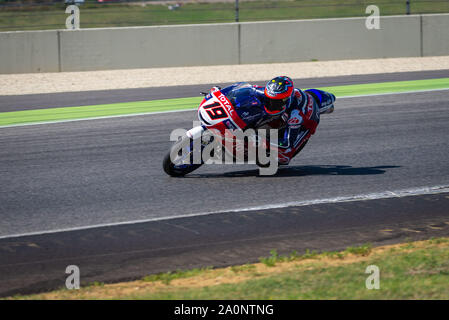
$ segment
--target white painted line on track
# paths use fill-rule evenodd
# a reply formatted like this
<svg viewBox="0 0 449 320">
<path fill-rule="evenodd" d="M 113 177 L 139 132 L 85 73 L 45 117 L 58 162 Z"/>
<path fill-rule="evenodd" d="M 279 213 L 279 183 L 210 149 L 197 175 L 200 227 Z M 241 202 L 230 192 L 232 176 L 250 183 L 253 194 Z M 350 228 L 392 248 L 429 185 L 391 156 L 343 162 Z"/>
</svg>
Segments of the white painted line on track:
<svg viewBox="0 0 449 320">
<path fill-rule="evenodd" d="M 258 206 L 238 208 L 226 210 L 213 211 L 196 213 L 166 217 L 151 218 L 147 219 L 109 223 L 69 228 L 49 230 L 18 234 L 0 236 L 0 239 L 5 239 L 29 236 L 33 236 L 83 230 L 98 228 L 137 224 L 149 222 L 171 220 L 176 219 L 202 216 L 216 214 L 220 214 L 232 212 L 237 212 L 261 210 L 274 209 L 322 204 L 331 203 L 349 202 L 370 200 L 396 198 L 412 196 L 427 195 L 443 193 L 449 193 L 449 185 L 443 185 L 445 186 L 422 187 L 409 189 L 405 189 L 364 194 L 345 196 L 323 199 L 317 199 L 291 202 Z"/>
<path fill-rule="evenodd" d="M 63 120 L 48 121 L 17 124 L 6 125 L 0 126 L 0 129 L 5 128 L 20 127 L 51 124 L 66 123 L 79 121 L 98 120 L 114 118 L 131 117 L 136 116 L 149 115 L 153 115 L 171 113 L 180 112 L 193 111 L 197 109 L 197 107 L 192 108 L 175 110 L 149 112 L 119 115 L 104 116 L 87 118 L 83 118 Z M 392 95 L 405 94 L 418 93 L 440 91 L 445 91 L 449 90 L 449 88 L 445 88 L 443 89 L 437 89 L 419 90 L 403 92 L 384 93 L 372 94 L 337 97 L 338 100 L 356 98 L 377 96 Z"/>
<path fill-rule="evenodd" d="M 53 124 L 73 122 L 79 121 L 96 120 L 115 118 L 129 117 L 147 115 L 162 114 L 178 112 L 183 112 L 197 110 L 195 108 L 188 109 L 170 110 L 166 111 L 146 112 L 142 113 L 138 113 L 119 115 L 104 116 L 87 118 L 60 120 L 51 121 L 37 122 L 18 124 L 0 126 L 0 129 L 3 128 L 19 127 L 28 126 L 40 125 Z M 69 108 L 71 107 L 66 107 Z"/>
</svg>

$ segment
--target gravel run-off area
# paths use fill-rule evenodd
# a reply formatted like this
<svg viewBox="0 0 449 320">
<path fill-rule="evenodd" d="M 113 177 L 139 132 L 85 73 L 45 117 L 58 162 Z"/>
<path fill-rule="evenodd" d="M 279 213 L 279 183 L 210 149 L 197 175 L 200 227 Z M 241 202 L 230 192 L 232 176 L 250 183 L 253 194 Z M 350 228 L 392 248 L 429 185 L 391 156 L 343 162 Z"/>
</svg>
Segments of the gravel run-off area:
<svg viewBox="0 0 449 320">
<path fill-rule="evenodd" d="M 216 84 L 243 81 L 257 81 L 268 80 L 278 75 L 287 75 L 294 79 L 315 78 L 337 76 L 386 73 L 416 71 L 425 71 L 449 69 L 449 56 L 430 57 L 371 59 L 328 61 L 319 61 L 288 63 L 256 64 L 234 65 L 206 66 L 158 68 L 95 71 L 17 74 L 0 74 L 0 95 L 16 95 L 46 93 L 120 89 L 133 88 L 160 87 L 183 85 L 206 84 Z"/>
</svg>

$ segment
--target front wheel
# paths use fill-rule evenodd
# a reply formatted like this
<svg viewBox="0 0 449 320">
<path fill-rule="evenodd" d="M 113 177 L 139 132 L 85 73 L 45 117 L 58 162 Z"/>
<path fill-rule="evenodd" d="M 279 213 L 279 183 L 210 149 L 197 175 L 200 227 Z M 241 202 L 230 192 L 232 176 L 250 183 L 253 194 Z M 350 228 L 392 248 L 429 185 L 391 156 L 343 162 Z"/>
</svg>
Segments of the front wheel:
<svg viewBox="0 0 449 320">
<path fill-rule="evenodd" d="M 200 167 L 203 164 L 194 164 L 192 160 L 193 160 L 193 140 L 185 135 L 184 137 L 174 144 L 170 151 L 166 154 L 163 160 L 163 170 L 169 175 L 173 177 L 180 177 L 192 172 Z M 187 153 L 183 155 L 182 152 L 182 147 L 187 147 Z M 171 157 L 171 153 L 176 151 L 177 149 L 178 151 Z M 174 159 L 172 162 L 172 158 Z"/>
</svg>

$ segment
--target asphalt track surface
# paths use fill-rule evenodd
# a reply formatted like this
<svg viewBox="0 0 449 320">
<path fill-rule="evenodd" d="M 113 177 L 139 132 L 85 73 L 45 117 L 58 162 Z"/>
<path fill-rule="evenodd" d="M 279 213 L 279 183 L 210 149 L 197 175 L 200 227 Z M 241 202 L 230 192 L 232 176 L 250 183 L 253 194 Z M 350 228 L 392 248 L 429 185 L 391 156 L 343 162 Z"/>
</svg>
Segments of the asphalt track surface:
<svg viewBox="0 0 449 320">
<path fill-rule="evenodd" d="M 176 98 L 200 96 L 200 92 L 209 90 L 212 86 L 217 85 L 224 87 L 232 83 L 217 83 L 215 84 L 208 84 L 150 88 L 121 89 L 115 90 L 106 90 L 83 92 L 74 92 L 43 94 L 36 94 L 0 96 L 0 112 L 40 109 L 60 107 L 81 106 L 103 104 Z M 322 78 L 294 79 L 295 86 L 301 88 L 310 88 L 358 84 L 396 81 L 419 80 L 449 77 L 449 70 L 437 70 L 435 71 L 409 72 L 367 75 L 361 75 L 330 77 Z M 263 86 L 266 82 L 260 81 L 251 83 Z"/>
<path fill-rule="evenodd" d="M 170 219 L 177 216 L 276 204 L 416 188 L 449 185 L 449 91 L 439 91 L 340 99 L 333 114 L 323 116 L 317 132 L 303 151 L 288 167 L 282 167 L 275 176 L 260 177 L 256 166 L 247 165 L 220 165 L 206 166 L 183 178 L 170 178 L 161 170 L 161 160 L 170 147 L 169 134 L 175 128 L 190 128 L 195 117 L 195 111 L 7 128 L 0 128 L 0 238 L 0 295 L 38 291 L 64 286 L 66 265 L 75 264 L 81 268 L 82 283 L 97 281 L 114 281 L 138 278 L 150 273 L 204 266 L 221 266 L 257 260 L 274 248 L 283 253 L 308 249 L 333 250 L 368 242 L 376 245 L 449 234 L 449 194 L 444 194 L 286 208 L 225 213 Z M 158 221 L 29 236 L 11 237 L 15 235 L 149 219 L 163 219 Z"/>
</svg>

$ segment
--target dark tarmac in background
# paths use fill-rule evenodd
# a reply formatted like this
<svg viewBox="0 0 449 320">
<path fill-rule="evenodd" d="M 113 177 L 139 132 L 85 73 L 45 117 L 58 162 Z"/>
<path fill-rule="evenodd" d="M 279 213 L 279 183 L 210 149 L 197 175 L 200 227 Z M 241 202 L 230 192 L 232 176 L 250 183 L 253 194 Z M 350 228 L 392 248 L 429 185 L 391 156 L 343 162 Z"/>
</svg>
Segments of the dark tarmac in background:
<svg viewBox="0 0 449 320">
<path fill-rule="evenodd" d="M 258 168 L 252 165 L 206 165 L 184 178 L 171 178 L 162 171 L 162 159 L 171 146 L 169 135 L 174 128 L 189 129 L 196 118 L 194 111 L 5 128 L 0 128 L 0 295 L 22 294 L 63 287 L 65 282 L 67 264 L 80 266 L 82 283 L 95 282 L 110 282 L 140 278 L 152 273 L 197 267 L 222 266 L 256 261 L 274 248 L 282 254 L 295 250 L 301 253 L 307 250 L 335 250 L 366 243 L 378 245 L 449 235 L 449 193 L 397 198 L 235 212 L 229 211 L 302 201 L 308 201 L 438 186 L 449 186 L 449 90 L 338 99 L 334 113 L 322 116 L 317 132 L 304 149 L 287 167 L 281 167 L 275 176 L 258 177 Z M 87 97 L 92 94 L 92 101 L 101 101 L 94 93 L 83 93 Z M 212 211 L 224 211 L 216 214 L 200 215 Z M 330 79 L 322 85 L 335 85 Z M 82 229 L 70 231 L 56 232 L 67 229 Z M 105 223 L 110 226 L 94 228 Z"/>
</svg>

